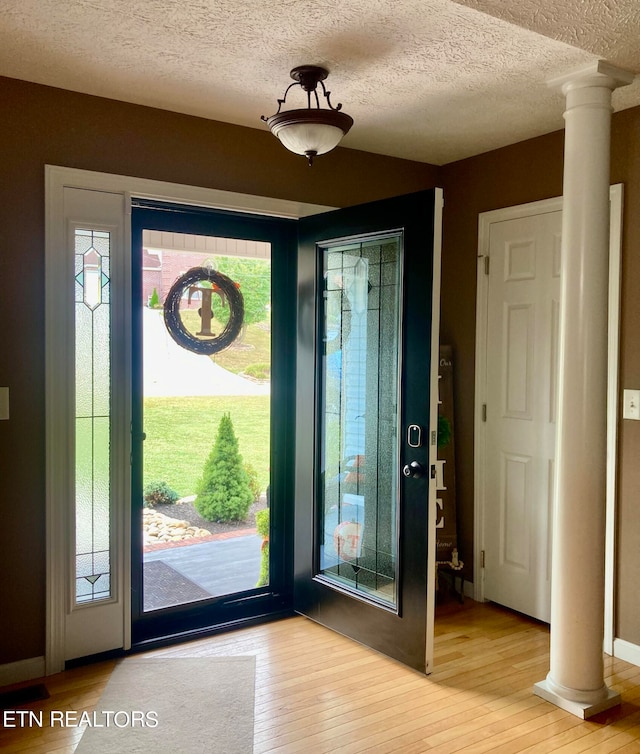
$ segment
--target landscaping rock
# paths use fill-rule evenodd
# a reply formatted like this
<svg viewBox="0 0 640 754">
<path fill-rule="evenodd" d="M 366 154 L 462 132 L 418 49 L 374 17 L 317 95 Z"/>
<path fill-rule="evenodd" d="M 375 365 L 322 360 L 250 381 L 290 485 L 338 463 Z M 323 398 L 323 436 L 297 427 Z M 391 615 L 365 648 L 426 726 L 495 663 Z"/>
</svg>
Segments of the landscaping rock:
<svg viewBox="0 0 640 754">
<path fill-rule="evenodd" d="M 143 509 L 143 544 L 155 544 L 161 542 L 175 542 L 209 536 L 210 532 L 202 528 L 190 525 L 188 521 L 177 520 L 168 517 L 158 512 L 151 509 Z"/>
</svg>

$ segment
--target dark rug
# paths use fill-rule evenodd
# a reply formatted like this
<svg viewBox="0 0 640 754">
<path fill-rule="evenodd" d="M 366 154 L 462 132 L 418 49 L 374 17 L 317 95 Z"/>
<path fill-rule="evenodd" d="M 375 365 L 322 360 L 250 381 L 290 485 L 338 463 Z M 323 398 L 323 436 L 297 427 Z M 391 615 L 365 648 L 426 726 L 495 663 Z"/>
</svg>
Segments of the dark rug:
<svg viewBox="0 0 640 754">
<path fill-rule="evenodd" d="M 211 595 L 204 589 L 181 574 L 162 560 L 144 562 L 143 568 L 144 610 L 148 611 L 196 601 L 209 598 Z"/>
</svg>

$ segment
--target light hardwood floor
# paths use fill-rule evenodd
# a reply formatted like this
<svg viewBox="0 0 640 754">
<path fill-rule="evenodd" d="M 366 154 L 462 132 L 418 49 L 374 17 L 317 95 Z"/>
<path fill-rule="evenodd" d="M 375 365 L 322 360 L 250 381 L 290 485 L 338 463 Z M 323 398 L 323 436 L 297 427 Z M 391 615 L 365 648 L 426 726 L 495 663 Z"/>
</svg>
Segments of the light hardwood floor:
<svg viewBox="0 0 640 754">
<path fill-rule="evenodd" d="M 257 659 L 255 710 L 255 754 L 280 753 L 397 754 L 440 754 L 488 752 L 494 754 L 556 752 L 640 752 L 640 668 L 612 658 L 605 658 L 606 683 L 623 694 L 623 705 L 586 723 L 532 695 L 532 685 L 548 672 L 548 631 L 545 626 L 500 608 L 468 601 L 463 607 L 453 603 L 438 610 L 436 636 L 436 669 L 428 678 L 301 617 L 187 643 L 150 653 L 156 656 L 255 655 Z M 44 680 L 51 695 L 46 702 L 33 702 L 24 709 L 47 710 L 93 710 L 114 665 L 113 661 L 68 671 Z M 73 752 L 83 731 L 67 729 L 34 728 L 0 730 L 0 749 L 4 752 Z"/>
</svg>

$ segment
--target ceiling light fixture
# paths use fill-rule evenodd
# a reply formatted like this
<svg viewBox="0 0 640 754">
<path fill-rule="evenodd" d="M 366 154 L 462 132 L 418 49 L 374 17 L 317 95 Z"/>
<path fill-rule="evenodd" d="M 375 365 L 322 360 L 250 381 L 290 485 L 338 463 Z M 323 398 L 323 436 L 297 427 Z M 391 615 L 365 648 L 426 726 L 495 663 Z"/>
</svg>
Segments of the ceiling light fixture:
<svg viewBox="0 0 640 754">
<path fill-rule="evenodd" d="M 303 65 L 291 70 L 290 75 L 294 82 L 288 86 L 282 99 L 278 99 L 278 111 L 270 117 L 260 116 L 266 122 L 272 132 L 286 148 L 295 153 L 306 156 L 311 167 L 314 157 L 328 152 L 335 148 L 353 124 L 353 119 L 341 110 L 342 104 L 333 107 L 330 101 L 330 92 L 326 90 L 324 83 L 329 71 L 319 66 Z M 293 86 L 300 86 L 307 94 L 307 108 L 295 109 L 280 112 L 290 90 Z M 322 85 L 322 90 L 329 109 L 321 108 L 317 88 L 318 84 Z M 315 107 L 311 105 L 315 98 Z"/>
</svg>

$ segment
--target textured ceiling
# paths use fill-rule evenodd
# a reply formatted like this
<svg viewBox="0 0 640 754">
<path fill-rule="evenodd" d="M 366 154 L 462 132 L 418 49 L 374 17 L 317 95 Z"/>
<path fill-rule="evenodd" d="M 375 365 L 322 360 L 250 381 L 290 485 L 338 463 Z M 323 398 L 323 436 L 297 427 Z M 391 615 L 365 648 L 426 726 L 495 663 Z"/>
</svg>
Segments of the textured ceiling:
<svg viewBox="0 0 640 754">
<path fill-rule="evenodd" d="M 640 3 L 636 0 L 531 0 L 518 0 L 512 3 L 501 0 L 454 0 L 460 4 L 581 49 L 588 51 L 620 67 L 640 73 Z"/>
<path fill-rule="evenodd" d="M 600 58 L 640 73 L 638 0 L 353 0 L 7 0 L 0 0 L 0 74 L 45 84 L 263 129 L 259 116 L 272 114 L 287 83 L 290 68 L 308 63 L 325 65 L 331 72 L 326 85 L 356 122 L 343 146 L 438 164 L 442 164 L 563 127 L 563 97 L 545 86 L 548 79 Z M 640 82 L 613 93 L 616 109 L 640 104 Z"/>
</svg>

